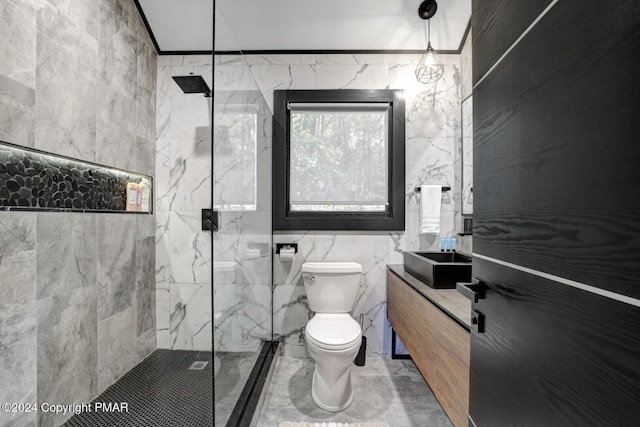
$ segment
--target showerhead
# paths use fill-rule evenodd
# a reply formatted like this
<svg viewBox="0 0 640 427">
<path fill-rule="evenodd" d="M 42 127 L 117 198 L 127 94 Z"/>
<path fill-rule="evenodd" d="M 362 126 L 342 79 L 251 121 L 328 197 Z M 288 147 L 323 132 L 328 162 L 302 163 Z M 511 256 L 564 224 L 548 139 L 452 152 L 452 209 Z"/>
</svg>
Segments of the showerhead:
<svg viewBox="0 0 640 427">
<path fill-rule="evenodd" d="M 205 97 L 211 97 L 211 91 L 209 87 L 203 77 L 199 75 L 190 75 L 188 76 L 171 76 L 177 84 L 178 84 L 185 94 L 196 93 L 203 93 Z"/>
</svg>

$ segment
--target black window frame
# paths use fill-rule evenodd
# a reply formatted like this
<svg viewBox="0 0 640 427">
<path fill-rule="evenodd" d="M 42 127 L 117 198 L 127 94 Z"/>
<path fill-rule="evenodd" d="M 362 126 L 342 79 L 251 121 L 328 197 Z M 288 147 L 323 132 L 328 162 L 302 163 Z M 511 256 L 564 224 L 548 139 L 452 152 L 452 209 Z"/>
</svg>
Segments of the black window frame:
<svg viewBox="0 0 640 427">
<path fill-rule="evenodd" d="M 405 231 L 405 104 L 403 91 L 392 89 L 342 89 L 338 90 L 274 90 L 273 135 L 272 168 L 273 188 L 272 224 L 274 231 L 299 230 L 349 230 L 372 231 Z M 290 155 L 289 130 L 290 116 L 289 103 L 389 103 L 389 128 L 388 183 L 387 187 L 389 204 L 386 212 L 310 212 L 290 211 L 289 206 Z"/>
</svg>

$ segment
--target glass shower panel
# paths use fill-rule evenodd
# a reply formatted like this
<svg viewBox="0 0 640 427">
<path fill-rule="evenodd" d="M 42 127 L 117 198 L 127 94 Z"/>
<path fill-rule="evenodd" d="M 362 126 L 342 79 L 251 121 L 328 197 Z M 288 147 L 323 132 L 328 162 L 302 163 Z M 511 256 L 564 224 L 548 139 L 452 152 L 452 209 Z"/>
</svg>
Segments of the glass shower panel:
<svg viewBox="0 0 640 427">
<path fill-rule="evenodd" d="M 213 128 L 213 173 L 212 186 L 213 208 L 219 212 L 219 228 L 213 235 L 213 257 L 214 327 L 213 340 L 215 375 L 214 380 L 216 425 L 225 425 L 233 410 L 265 343 L 272 341 L 272 285 L 271 166 L 271 114 L 244 55 L 214 55 Z M 224 15 L 218 6 L 216 10 L 216 25 L 225 25 Z"/>
</svg>

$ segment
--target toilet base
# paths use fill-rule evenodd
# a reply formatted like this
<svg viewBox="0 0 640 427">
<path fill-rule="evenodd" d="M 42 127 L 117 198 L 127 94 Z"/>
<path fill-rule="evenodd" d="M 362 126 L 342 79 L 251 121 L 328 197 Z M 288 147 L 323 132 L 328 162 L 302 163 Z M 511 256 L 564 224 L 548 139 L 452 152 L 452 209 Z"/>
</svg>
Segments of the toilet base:
<svg viewBox="0 0 640 427">
<path fill-rule="evenodd" d="M 332 378 L 329 385 L 318 373 L 317 366 L 314 372 L 312 382 L 312 397 L 317 406 L 326 411 L 331 412 L 339 412 L 345 410 L 352 404 L 354 395 L 351 380 L 350 366 L 337 378 Z M 340 392 L 336 396 L 336 391 Z"/>
</svg>

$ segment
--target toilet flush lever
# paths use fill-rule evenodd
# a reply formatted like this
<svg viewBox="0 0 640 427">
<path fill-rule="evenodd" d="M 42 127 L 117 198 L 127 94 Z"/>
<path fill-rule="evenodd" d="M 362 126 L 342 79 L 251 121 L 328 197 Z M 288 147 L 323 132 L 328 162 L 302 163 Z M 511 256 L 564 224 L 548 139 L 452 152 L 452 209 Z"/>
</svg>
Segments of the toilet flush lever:
<svg viewBox="0 0 640 427">
<path fill-rule="evenodd" d="M 308 280 L 313 281 L 315 280 L 315 276 L 310 274 L 307 274 L 303 276 L 303 280 L 304 279 Z"/>
</svg>

